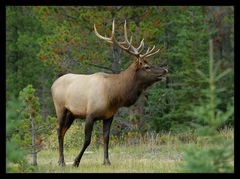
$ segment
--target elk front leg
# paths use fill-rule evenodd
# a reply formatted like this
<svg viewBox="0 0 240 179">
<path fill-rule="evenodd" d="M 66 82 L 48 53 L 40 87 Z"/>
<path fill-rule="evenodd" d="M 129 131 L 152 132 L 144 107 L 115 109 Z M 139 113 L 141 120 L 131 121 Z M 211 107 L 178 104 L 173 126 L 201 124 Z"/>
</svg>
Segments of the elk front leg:
<svg viewBox="0 0 240 179">
<path fill-rule="evenodd" d="M 83 154 L 86 149 L 89 145 L 91 141 L 91 137 L 94 121 L 94 119 L 93 118 L 89 116 L 89 117 L 86 118 L 85 127 L 85 134 L 84 143 L 82 148 L 79 154 L 75 159 L 73 165 L 74 167 L 78 167 Z"/>
<path fill-rule="evenodd" d="M 103 165 L 109 165 L 111 164 L 109 160 L 108 150 L 109 140 L 110 127 L 113 119 L 113 117 L 109 118 L 111 119 L 103 120 L 103 132 L 104 148 L 104 160 Z"/>
</svg>

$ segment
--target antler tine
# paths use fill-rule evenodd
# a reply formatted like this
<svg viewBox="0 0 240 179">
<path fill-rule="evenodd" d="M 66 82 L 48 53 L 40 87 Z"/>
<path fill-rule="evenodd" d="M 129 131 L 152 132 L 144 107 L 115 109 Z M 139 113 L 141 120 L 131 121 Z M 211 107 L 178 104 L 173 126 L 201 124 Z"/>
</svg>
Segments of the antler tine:
<svg viewBox="0 0 240 179">
<path fill-rule="evenodd" d="M 125 19 L 124 28 L 124 32 L 125 42 L 128 42 L 127 34 L 126 21 Z"/>
<path fill-rule="evenodd" d="M 124 41 L 122 42 L 117 42 L 115 38 L 114 41 L 120 48 L 121 48 L 127 51 L 128 53 L 129 51 L 127 50 L 130 50 L 132 41 L 132 35 L 130 38 L 130 42 L 128 41 L 127 32 L 126 24 L 126 20 L 125 19 L 124 28 Z M 124 45 L 129 45 L 126 47 L 122 46 Z"/>
<path fill-rule="evenodd" d="M 154 48 L 155 50 L 155 44 L 151 50 L 150 49 L 149 47 L 147 51 L 145 54 L 141 55 L 140 54 L 140 58 L 144 58 L 149 57 L 159 52 L 160 49 L 157 50 L 153 52 Z"/>
<path fill-rule="evenodd" d="M 111 39 L 114 39 L 115 38 L 114 34 L 115 36 L 115 19 L 113 19 L 112 28 L 112 34 Z"/>
<path fill-rule="evenodd" d="M 150 48 L 148 48 L 146 53 L 142 55 L 140 55 L 141 58 L 145 56 L 145 55 L 149 53 Z"/>
<path fill-rule="evenodd" d="M 127 38 L 126 19 L 124 24 L 124 41 L 123 42 L 118 42 L 118 44 L 122 45 L 122 44 L 125 44 L 128 43 L 128 38 Z M 131 39 L 130 39 L 130 42 L 131 42 Z M 132 37 L 131 37 L 132 38 Z"/>
<path fill-rule="evenodd" d="M 156 50 L 156 51 L 149 54 L 144 57 L 149 57 L 159 52 L 161 50 L 160 49 Z"/>
<path fill-rule="evenodd" d="M 139 47 L 137 48 L 137 52 L 138 50 L 139 52 L 140 54 L 144 48 L 144 39 L 142 39 L 142 41 L 140 43 Z M 139 51 L 139 50 L 140 50 L 141 51 Z"/>
<path fill-rule="evenodd" d="M 139 54 L 137 50 L 135 50 L 137 49 L 133 47 L 132 42 L 132 36 L 130 37 L 130 41 L 129 43 L 127 32 L 127 24 L 125 19 L 124 26 L 124 40 L 123 42 L 119 42 L 115 41 L 116 43 L 116 45 L 117 43 L 119 47 L 125 50 L 129 53 L 133 55 L 138 56 Z M 124 47 L 123 45 L 127 45 L 129 47 Z"/>
<path fill-rule="evenodd" d="M 94 25 L 94 29 L 95 33 L 97 36 L 98 37 L 101 39 L 102 39 L 110 43 L 114 43 L 112 41 L 112 38 L 109 38 L 101 36 L 96 29 L 95 23 Z"/>
<path fill-rule="evenodd" d="M 126 49 L 130 49 L 131 48 L 132 40 L 132 35 L 130 38 L 129 47 Z"/>
<path fill-rule="evenodd" d="M 123 43 L 125 42 L 129 45 L 128 49 L 129 51 L 128 51 L 129 53 L 134 55 L 138 57 L 140 53 L 139 51 L 140 47 L 141 49 L 143 45 L 144 46 L 143 40 L 145 39 L 142 40 L 139 47 L 137 48 L 135 48 L 132 44 L 131 46 L 132 41 L 132 37 L 131 35 L 130 42 L 128 41 L 127 30 L 126 20 L 125 19 L 124 26 L 124 35 L 125 39 Z M 130 51 L 131 49 L 133 51 Z M 141 50 L 142 52 L 142 49 Z"/>
<path fill-rule="evenodd" d="M 113 39 L 116 37 L 114 37 L 115 33 L 115 23 L 113 18 L 112 29 L 112 33 L 110 38 L 106 37 L 103 36 L 99 34 L 96 28 L 95 23 L 94 25 L 94 29 L 95 33 L 97 36 L 98 37 L 101 39 L 102 39 L 110 43 L 113 43 Z"/>
<path fill-rule="evenodd" d="M 155 44 L 153 47 L 149 52 L 150 54 L 155 48 Z"/>
</svg>

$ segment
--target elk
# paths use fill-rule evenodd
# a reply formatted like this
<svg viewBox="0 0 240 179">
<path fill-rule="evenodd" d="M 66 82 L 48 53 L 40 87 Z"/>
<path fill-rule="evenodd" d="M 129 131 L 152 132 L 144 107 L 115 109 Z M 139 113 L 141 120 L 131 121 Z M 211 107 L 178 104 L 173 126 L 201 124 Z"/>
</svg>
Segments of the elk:
<svg viewBox="0 0 240 179">
<path fill-rule="evenodd" d="M 84 152 L 91 142 L 91 136 L 94 123 L 97 120 L 103 120 L 103 126 L 104 160 L 103 165 L 110 165 L 108 152 L 110 128 L 114 115 L 120 107 L 128 107 L 135 103 L 142 92 L 148 87 L 154 83 L 162 80 L 168 71 L 167 67 L 153 67 L 148 62 L 148 57 L 149 57 L 159 52 L 159 49 L 154 51 L 155 47 L 147 49 L 146 53 L 142 53 L 144 48 L 144 39 L 142 40 L 137 48 L 132 45 L 132 37 L 128 39 L 127 34 L 126 19 L 124 26 L 124 36 L 125 40 L 121 42 L 117 41 L 115 37 L 115 25 L 113 19 L 111 37 L 105 37 L 99 34 L 94 23 L 94 30 L 97 37 L 107 42 L 115 45 L 135 57 L 134 61 L 129 66 L 126 70 L 121 72 L 118 74 L 111 74 L 100 72 L 88 75 L 80 74 L 66 74 L 58 78 L 53 84 L 51 88 L 52 97 L 54 104 L 59 125 L 57 132 L 58 136 L 59 150 L 59 160 L 58 162 L 60 166 L 65 166 L 64 157 L 64 135 L 71 125 L 75 118 L 85 118 L 84 141 L 83 146 L 74 161 L 73 166 L 78 167 Z"/>
</svg>

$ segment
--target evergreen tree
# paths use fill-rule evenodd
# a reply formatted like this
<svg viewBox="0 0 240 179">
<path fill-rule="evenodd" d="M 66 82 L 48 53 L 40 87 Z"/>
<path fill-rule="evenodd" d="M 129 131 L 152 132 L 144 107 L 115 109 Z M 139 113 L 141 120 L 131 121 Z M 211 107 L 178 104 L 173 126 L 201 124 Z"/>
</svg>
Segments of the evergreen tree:
<svg viewBox="0 0 240 179">
<path fill-rule="evenodd" d="M 199 105 L 192 107 L 188 113 L 193 116 L 196 120 L 196 124 L 198 127 L 196 133 L 201 136 L 206 136 L 208 141 L 213 145 L 208 148 L 202 148 L 198 146 L 191 146 L 185 153 L 185 162 L 182 166 L 181 171 L 186 172 L 209 173 L 213 173 L 222 172 L 224 173 L 229 172 L 233 172 L 233 156 L 234 152 L 233 147 L 233 142 L 226 141 L 221 137 L 217 136 L 218 128 L 220 127 L 232 116 L 234 112 L 233 103 L 233 99 L 230 100 L 226 111 L 223 111 L 217 108 L 220 101 L 218 97 L 219 90 L 216 89 L 216 82 L 229 73 L 231 69 L 227 69 L 227 70 L 219 74 L 216 73 L 216 66 L 214 69 L 213 50 L 213 43 L 210 39 L 210 50 L 209 71 L 209 75 L 205 75 L 202 71 L 198 70 L 199 75 L 208 82 L 209 86 L 207 89 L 204 89 L 205 97 Z M 220 146 L 216 147 L 215 143 L 216 144 L 221 144 Z"/>
<path fill-rule="evenodd" d="M 55 118 L 54 118 L 50 116 L 44 121 L 42 120 L 39 112 L 40 108 L 39 98 L 35 96 L 35 89 L 31 86 L 33 85 L 28 85 L 28 86 L 21 91 L 20 90 L 19 98 L 21 105 L 19 111 L 19 119 L 17 127 L 17 131 L 12 135 L 14 139 L 18 140 L 18 144 L 26 151 L 30 154 L 32 155 L 32 165 L 37 165 L 37 154 L 42 148 L 41 140 L 42 140 L 47 137 L 50 133 L 54 123 L 55 123 Z"/>
<path fill-rule="evenodd" d="M 6 172 L 14 172 L 25 171 L 27 167 L 26 166 L 26 152 L 24 149 L 20 148 L 20 144 L 19 141 L 14 138 L 14 134 L 17 132 L 19 124 L 19 120 L 15 120 L 18 118 L 18 114 L 17 109 L 19 108 L 20 104 L 18 100 L 16 99 L 6 103 L 7 110 L 8 108 L 6 115 Z M 16 166 L 18 167 L 14 167 L 14 164 L 18 165 Z"/>
</svg>

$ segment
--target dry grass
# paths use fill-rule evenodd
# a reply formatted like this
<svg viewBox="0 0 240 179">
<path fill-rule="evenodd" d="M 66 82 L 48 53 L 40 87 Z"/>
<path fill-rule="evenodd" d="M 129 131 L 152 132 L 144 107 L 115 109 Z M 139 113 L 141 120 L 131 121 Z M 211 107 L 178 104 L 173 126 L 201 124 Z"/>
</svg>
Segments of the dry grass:
<svg viewBox="0 0 240 179">
<path fill-rule="evenodd" d="M 144 137 L 141 137 L 137 144 L 133 145 L 129 145 L 129 143 L 118 145 L 110 146 L 109 152 L 111 164 L 110 166 L 106 166 L 102 165 L 103 161 L 103 147 L 101 146 L 97 148 L 92 143 L 84 154 L 79 167 L 77 168 L 72 167 L 73 161 L 79 151 L 78 149 L 65 149 L 65 155 L 66 167 L 59 167 L 57 163 L 58 159 L 58 150 L 43 150 L 38 155 L 38 166 L 36 172 L 41 173 L 176 173 L 178 167 L 183 161 L 183 150 L 190 145 L 198 145 L 204 147 L 210 146 L 206 139 L 202 137 L 194 136 L 190 134 L 178 135 L 173 135 L 169 133 L 167 134 L 149 134 Z M 233 140 L 233 129 L 227 129 L 220 132 L 219 134 L 229 140 Z"/>
<path fill-rule="evenodd" d="M 131 172 L 132 173 L 136 172 L 139 173 L 166 173 L 173 172 L 175 167 L 177 163 L 181 161 L 181 153 L 173 148 L 168 146 L 155 146 L 149 147 L 137 145 L 138 146 L 117 146 L 109 149 L 110 156 L 110 160 L 112 164 L 109 166 L 103 166 L 103 149 L 101 148 L 91 151 L 87 150 L 82 159 L 79 168 L 72 167 L 72 163 L 74 159 L 79 151 L 77 150 L 71 150 L 65 151 L 65 158 L 67 166 L 63 168 L 57 165 L 58 155 L 58 151 L 43 151 L 39 153 L 38 172 L 65 172 L 76 173 L 80 172 L 93 173 L 103 173 L 107 172 L 114 173 L 120 173 L 122 172 L 127 173 Z"/>
</svg>

